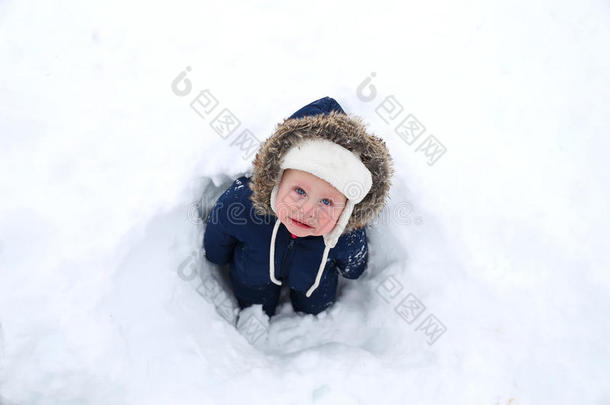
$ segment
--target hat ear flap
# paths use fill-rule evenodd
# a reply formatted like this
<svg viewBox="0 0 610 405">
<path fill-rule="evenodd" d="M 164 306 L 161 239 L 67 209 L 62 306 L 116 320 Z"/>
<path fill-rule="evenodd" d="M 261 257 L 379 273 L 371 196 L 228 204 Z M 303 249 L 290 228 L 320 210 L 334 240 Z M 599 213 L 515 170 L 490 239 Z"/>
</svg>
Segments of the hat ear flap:
<svg viewBox="0 0 610 405">
<path fill-rule="evenodd" d="M 285 169 L 280 169 L 279 173 L 278 178 L 279 179 L 274 186 L 270 194 L 270 205 L 272 210 L 275 214 L 277 217 L 277 213 L 275 209 L 275 202 L 280 183 L 283 176 L 283 173 Z"/>
<path fill-rule="evenodd" d="M 355 206 L 352 200 L 347 199 L 346 204 L 333 230 L 328 233 L 324 235 L 324 239 L 326 246 L 333 248 L 336 244 L 339 238 L 343 232 L 351 216 Z"/>
</svg>

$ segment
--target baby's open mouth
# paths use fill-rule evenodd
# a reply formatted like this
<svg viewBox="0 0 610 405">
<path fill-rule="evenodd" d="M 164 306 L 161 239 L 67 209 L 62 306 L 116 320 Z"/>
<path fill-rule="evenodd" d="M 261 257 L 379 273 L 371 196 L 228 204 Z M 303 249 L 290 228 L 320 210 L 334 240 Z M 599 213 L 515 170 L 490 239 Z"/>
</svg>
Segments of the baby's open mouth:
<svg viewBox="0 0 610 405">
<path fill-rule="evenodd" d="M 294 223 L 292 224 L 294 224 L 298 226 L 306 229 L 310 229 L 314 227 L 298 221 L 292 218 L 289 219 Z"/>
</svg>

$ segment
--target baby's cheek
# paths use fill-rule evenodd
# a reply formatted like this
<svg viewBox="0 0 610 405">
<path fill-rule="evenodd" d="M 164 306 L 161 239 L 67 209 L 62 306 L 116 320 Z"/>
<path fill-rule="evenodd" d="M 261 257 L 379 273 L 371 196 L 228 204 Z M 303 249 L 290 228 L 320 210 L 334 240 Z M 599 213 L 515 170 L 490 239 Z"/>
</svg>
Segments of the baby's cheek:
<svg viewBox="0 0 610 405">
<path fill-rule="evenodd" d="M 336 219 L 333 218 L 327 215 L 323 215 L 320 219 L 320 227 L 322 231 L 322 233 L 326 233 L 331 231 L 334 227 L 336 223 Z"/>
<path fill-rule="evenodd" d="M 290 203 L 286 201 L 285 200 L 280 200 L 276 201 L 276 208 L 275 210 L 279 217 L 283 217 L 287 216 L 290 212 Z"/>
</svg>

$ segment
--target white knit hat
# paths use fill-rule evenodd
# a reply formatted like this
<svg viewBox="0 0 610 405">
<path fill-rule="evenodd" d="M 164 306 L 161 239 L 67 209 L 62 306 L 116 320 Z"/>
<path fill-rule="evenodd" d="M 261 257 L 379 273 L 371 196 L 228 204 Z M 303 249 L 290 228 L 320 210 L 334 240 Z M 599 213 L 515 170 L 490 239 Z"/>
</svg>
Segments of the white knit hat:
<svg viewBox="0 0 610 405">
<path fill-rule="evenodd" d="M 318 286 L 327 260 L 329 250 L 335 246 L 351 216 L 355 205 L 362 201 L 372 187 L 372 175 L 357 154 L 332 141 L 321 138 L 309 138 L 292 147 L 285 155 L 280 165 L 278 180 L 271 193 L 270 200 L 272 210 L 277 214 L 275 210 L 275 200 L 281 178 L 284 170 L 290 168 L 308 172 L 328 182 L 346 196 L 346 204 L 335 226 L 331 231 L 324 235 L 325 249 L 314 283 L 307 292 L 305 296 L 309 297 Z M 272 236 L 270 250 L 270 278 L 277 286 L 282 284 L 274 277 L 274 262 L 275 242 L 277 231 L 281 222 L 278 217 L 275 224 Z"/>
</svg>

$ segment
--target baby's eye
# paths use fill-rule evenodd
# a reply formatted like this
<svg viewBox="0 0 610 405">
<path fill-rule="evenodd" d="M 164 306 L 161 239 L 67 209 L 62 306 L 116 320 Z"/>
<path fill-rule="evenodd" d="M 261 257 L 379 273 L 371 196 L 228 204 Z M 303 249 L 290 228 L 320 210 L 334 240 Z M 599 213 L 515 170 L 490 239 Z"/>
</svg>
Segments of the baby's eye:
<svg viewBox="0 0 610 405">
<path fill-rule="evenodd" d="M 302 188 L 298 187 L 295 190 L 298 194 L 303 195 L 305 195 L 306 194 L 304 190 Z"/>
<path fill-rule="evenodd" d="M 326 198 L 321 200 L 323 204 L 328 205 L 326 206 L 330 206 L 332 203 L 332 201 Z"/>
</svg>

